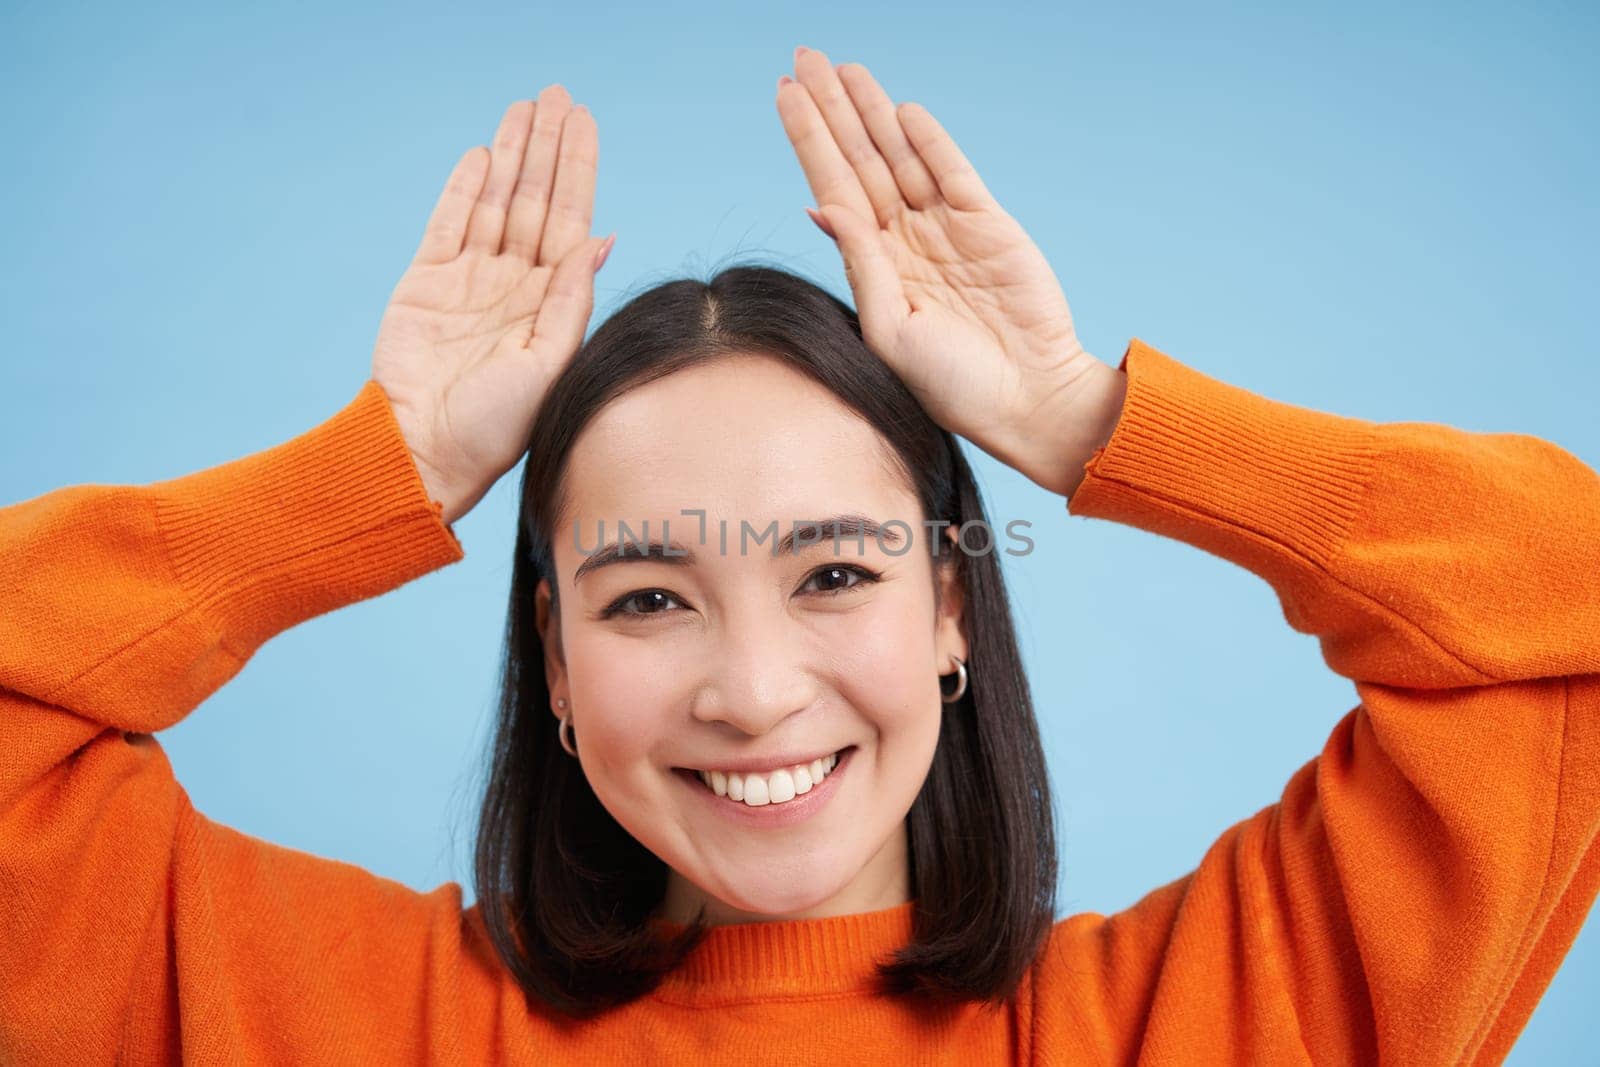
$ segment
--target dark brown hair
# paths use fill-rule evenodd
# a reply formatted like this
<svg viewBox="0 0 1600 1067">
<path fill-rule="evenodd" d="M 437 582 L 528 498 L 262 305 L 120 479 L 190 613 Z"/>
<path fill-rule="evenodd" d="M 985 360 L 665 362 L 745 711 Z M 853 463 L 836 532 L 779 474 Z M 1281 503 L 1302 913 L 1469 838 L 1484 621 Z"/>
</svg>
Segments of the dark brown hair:
<svg viewBox="0 0 1600 1067">
<path fill-rule="evenodd" d="M 856 313 L 828 291 L 787 271 L 761 265 L 735 265 L 704 281 L 682 278 L 658 284 L 628 301 L 595 330 L 550 388 L 536 417 L 522 476 L 520 519 L 512 575 L 499 716 L 476 842 L 475 891 L 490 938 L 529 999 L 572 1017 L 584 1018 L 648 993 L 704 935 L 697 921 L 671 941 L 650 924 L 666 888 L 667 866 L 624 829 L 600 803 L 580 767 L 558 744 L 535 615 L 535 592 L 542 577 L 557 587 L 551 544 L 567 456 L 582 429 L 607 403 L 635 386 L 736 351 L 766 354 L 806 373 L 870 423 L 890 446 L 929 521 L 987 522 L 979 492 L 956 439 L 933 422 L 897 376 L 864 345 Z M 935 562 L 960 568 L 971 683 L 962 699 L 944 705 L 933 765 L 908 815 L 913 941 L 878 968 L 885 992 L 997 1003 L 1012 997 L 1053 923 L 1057 860 L 1047 771 L 998 560 L 990 542 Z"/>
</svg>

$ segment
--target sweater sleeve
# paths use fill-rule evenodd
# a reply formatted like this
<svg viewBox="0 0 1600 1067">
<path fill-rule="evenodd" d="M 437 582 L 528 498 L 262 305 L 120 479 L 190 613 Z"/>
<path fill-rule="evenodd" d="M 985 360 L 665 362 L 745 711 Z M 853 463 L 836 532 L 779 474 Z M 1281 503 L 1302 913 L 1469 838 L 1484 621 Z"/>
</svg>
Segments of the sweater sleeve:
<svg viewBox="0 0 1600 1067">
<path fill-rule="evenodd" d="M 425 1013 L 457 1011 L 458 996 L 431 997 L 463 964 L 461 897 L 454 883 L 424 895 L 346 864 L 279 847 L 211 822 L 193 808 L 153 733 L 174 724 L 234 675 L 265 640 L 302 620 L 378 594 L 462 557 L 459 544 L 427 496 L 381 387 L 369 381 L 347 407 L 308 433 L 264 452 L 175 480 L 138 487 L 80 486 L 0 509 L 0 1062 L 28 1064 L 194 1061 L 333 1062 L 359 1046 L 386 1062 L 421 1059 L 429 1032 L 451 1032 Z"/>
<path fill-rule="evenodd" d="M 1277 802 L 1226 830 L 1192 872 L 1111 917 L 1088 913 L 1059 921 L 1039 966 L 1043 1046 L 1080 1047 L 1102 1062 L 1179 1062 L 1199 1048 L 1210 1062 L 1453 1064 L 1500 1062 L 1579 932 L 1600 880 L 1600 476 L 1554 443 L 1519 433 L 1474 433 L 1430 422 L 1371 423 L 1274 401 L 1213 379 L 1135 339 L 1122 360 L 1129 387 L 1121 419 L 1066 506 L 1072 515 L 1122 522 L 1180 540 L 1248 568 L 1273 586 L 1290 627 L 1317 637 L 1327 665 L 1353 682 L 1358 703 L 1338 719 L 1320 753 L 1290 777 Z"/>
</svg>

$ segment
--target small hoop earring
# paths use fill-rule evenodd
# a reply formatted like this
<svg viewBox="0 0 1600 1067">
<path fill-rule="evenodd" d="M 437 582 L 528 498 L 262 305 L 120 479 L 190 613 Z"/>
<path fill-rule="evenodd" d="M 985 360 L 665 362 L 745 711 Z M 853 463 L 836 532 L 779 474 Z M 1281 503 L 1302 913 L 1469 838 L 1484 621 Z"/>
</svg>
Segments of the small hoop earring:
<svg viewBox="0 0 1600 1067">
<path fill-rule="evenodd" d="M 578 756 L 575 746 L 575 740 L 571 724 L 572 716 L 569 711 L 562 719 L 558 727 L 558 738 L 564 750 L 574 758 Z"/>
<path fill-rule="evenodd" d="M 959 657 L 952 656 L 956 664 L 958 679 L 955 691 L 948 695 L 943 694 L 941 685 L 941 700 L 945 703 L 953 703 L 960 700 L 967 690 L 968 684 L 968 673 L 964 663 Z"/>
</svg>

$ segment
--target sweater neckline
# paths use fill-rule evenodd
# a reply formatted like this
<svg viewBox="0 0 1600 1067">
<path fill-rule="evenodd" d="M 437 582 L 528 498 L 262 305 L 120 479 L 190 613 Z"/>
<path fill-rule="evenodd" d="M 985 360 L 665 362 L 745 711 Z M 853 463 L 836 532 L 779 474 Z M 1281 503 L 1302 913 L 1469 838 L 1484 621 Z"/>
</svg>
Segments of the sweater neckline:
<svg viewBox="0 0 1600 1067">
<path fill-rule="evenodd" d="M 911 940 L 914 900 L 880 910 L 819 918 L 774 920 L 709 927 L 702 941 L 661 982 L 655 993 L 666 998 L 701 1000 L 711 998 L 769 999 L 776 996 L 799 996 L 869 990 L 877 987 L 877 965 Z M 650 921 L 661 934 L 674 935 L 686 930 L 686 924 L 654 917 Z"/>
</svg>

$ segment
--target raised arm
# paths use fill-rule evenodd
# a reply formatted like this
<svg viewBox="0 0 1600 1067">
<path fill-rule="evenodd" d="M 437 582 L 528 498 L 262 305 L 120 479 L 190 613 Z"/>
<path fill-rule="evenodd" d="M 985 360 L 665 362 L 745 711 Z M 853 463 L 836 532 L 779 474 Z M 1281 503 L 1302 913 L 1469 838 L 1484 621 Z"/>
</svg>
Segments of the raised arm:
<svg viewBox="0 0 1600 1067">
<path fill-rule="evenodd" d="M 1273 585 L 1291 627 L 1317 636 L 1329 667 L 1353 681 L 1360 702 L 1337 721 L 1322 752 L 1291 776 L 1279 801 L 1232 827 L 1210 848 L 1197 869 L 1114 916 L 1078 915 L 1059 923 L 1041 970 L 1045 1025 L 1054 1037 L 1095 1034 L 1094 1054 L 1110 1061 L 1201 1043 L 1225 1060 L 1291 1062 L 1430 1063 L 1499 1062 L 1516 1037 L 1580 929 L 1600 880 L 1600 554 L 1600 475 L 1557 446 L 1526 434 L 1477 434 L 1430 422 L 1370 423 L 1278 402 L 1220 382 L 1135 339 L 1123 359 L 1129 393 L 1113 437 L 1089 459 L 1069 513 L 1121 522 L 1184 541 L 1246 567 Z M 1096 995 L 1076 997 L 1088 975 Z"/>
<path fill-rule="evenodd" d="M 167 1061 L 180 1055 L 209 1062 L 335 1062 L 360 1049 L 376 1063 L 447 1057 L 467 1018 L 489 1033 L 499 972 L 486 942 L 464 918 L 455 884 L 423 895 L 354 867 L 272 845 L 211 822 L 192 807 L 153 733 L 173 725 L 237 672 L 264 641 L 300 621 L 390 589 L 462 556 L 447 522 L 465 511 L 516 458 L 545 385 L 581 341 L 602 242 L 587 236 L 596 143 L 593 121 L 556 86 L 507 110 L 492 153 L 475 147 L 457 165 L 381 325 L 370 382 L 330 420 L 284 445 L 183 478 L 139 487 L 70 487 L 0 510 L 0 1060 L 9 1063 Z M 512 195 L 523 181 L 544 196 Z"/>
<path fill-rule="evenodd" d="M 337 970 L 332 935 L 387 914 L 400 928 L 417 928 L 430 907 L 410 891 L 355 869 L 258 842 L 196 813 L 153 733 L 174 724 L 237 672 L 262 641 L 306 618 L 389 589 L 461 556 L 459 546 L 426 496 L 381 389 L 370 382 L 350 405 L 310 433 L 263 453 L 174 481 L 139 487 L 77 486 L 0 510 L 0 927 L 0 1058 L 10 1063 L 101 1062 L 173 1053 L 176 1036 L 158 1023 L 178 1009 L 247 1011 L 263 956 L 294 962 L 322 949 Z M 242 1015 L 233 1021 L 245 1032 L 261 1023 Z M 321 981 L 308 966 L 299 979 Z"/>
</svg>

